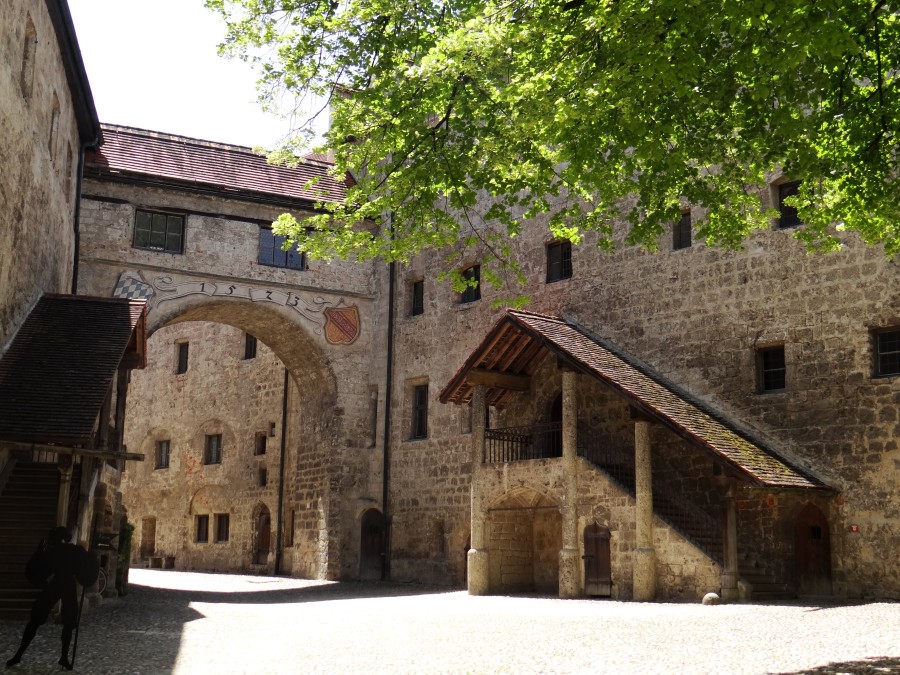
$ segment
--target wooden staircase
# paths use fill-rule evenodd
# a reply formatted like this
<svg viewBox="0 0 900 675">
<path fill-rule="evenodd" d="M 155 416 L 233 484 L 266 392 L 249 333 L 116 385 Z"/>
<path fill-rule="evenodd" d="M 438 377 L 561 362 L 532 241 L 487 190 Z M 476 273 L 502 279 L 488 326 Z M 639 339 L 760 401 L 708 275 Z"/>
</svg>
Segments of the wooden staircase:
<svg viewBox="0 0 900 675">
<path fill-rule="evenodd" d="M 724 564 L 723 537 L 722 526 L 719 521 L 679 496 L 654 483 L 653 504 L 654 514 L 666 523 L 718 564 Z M 750 600 L 764 602 L 795 597 L 788 585 L 780 582 L 755 554 L 745 549 L 739 551 L 738 575 L 741 580 L 750 587 Z M 607 449 L 601 450 L 579 443 L 578 454 L 609 477 L 631 496 L 635 496 L 635 478 L 633 460 L 623 452 L 612 452 Z M 596 436 L 584 435 L 579 429 L 579 438 L 596 438 Z"/>
<path fill-rule="evenodd" d="M 55 464 L 20 461 L 15 464 L 0 495 L 0 618 L 26 619 L 33 601 L 39 591 L 31 586 L 25 576 L 26 563 L 42 539 L 56 523 L 59 472 Z"/>
</svg>

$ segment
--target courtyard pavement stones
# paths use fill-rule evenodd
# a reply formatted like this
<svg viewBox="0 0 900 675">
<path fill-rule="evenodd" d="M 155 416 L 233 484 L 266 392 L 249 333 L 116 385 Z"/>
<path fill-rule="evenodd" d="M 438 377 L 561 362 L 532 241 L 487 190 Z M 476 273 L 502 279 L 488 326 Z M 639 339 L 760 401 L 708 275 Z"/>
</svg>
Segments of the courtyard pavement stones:
<svg viewBox="0 0 900 675">
<path fill-rule="evenodd" d="M 539 597 L 470 596 L 463 592 L 392 583 L 335 583 L 282 578 L 208 574 L 132 569 L 130 591 L 124 598 L 107 599 L 83 615 L 75 672 L 119 675 L 269 673 L 737 673 L 900 673 L 900 603 L 790 604 L 693 604 L 625 603 L 603 600 L 563 600 Z M 57 673 L 60 626 L 49 624 L 43 627 L 21 663 L 10 674 Z M 2 662 L 15 651 L 23 624 L 0 620 Z"/>
</svg>

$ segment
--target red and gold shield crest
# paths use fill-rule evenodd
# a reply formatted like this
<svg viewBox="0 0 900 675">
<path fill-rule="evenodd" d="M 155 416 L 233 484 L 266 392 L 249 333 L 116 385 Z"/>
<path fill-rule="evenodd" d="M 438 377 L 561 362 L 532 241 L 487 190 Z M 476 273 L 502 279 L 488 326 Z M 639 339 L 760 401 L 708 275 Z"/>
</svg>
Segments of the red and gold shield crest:
<svg viewBox="0 0 900 675">
<path fill-rule="evenodd" d="M 356 340 L 360 332 L 360 319 L 357 307 L 353 306 L 343 306 L 325 309 L 324 314 L 327 320 L 324 327 L 326 340 L 332 344 L 339 344 L 350 345 Z"/>
</svg>

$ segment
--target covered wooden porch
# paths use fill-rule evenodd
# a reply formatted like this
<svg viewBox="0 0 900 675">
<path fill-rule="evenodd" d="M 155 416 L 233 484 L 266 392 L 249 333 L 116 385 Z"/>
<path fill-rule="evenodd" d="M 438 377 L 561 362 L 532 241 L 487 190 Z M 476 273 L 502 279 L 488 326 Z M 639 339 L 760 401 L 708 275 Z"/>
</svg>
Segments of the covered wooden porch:
<svg viewBox="0 0 900 675">
<path fill-rule="evenodd" d="M 739 596 L 738 539 L 736 508 L 739 488 L 750 488 L 827 493 L 829 488 L 811 473 L 789 463 L 784 457 L 716 412 L 695 401 L 651 371 L 575 325 L 558 318 L 509 310 L 495 325 L 441 393 L 440 401 L 471 405 L 473 421 L 471 519 L 472 536 L 468 570 L 469 593 L 491 593 L 489 578 L 491 551 L 484 530 L 490 511 L 481 477 L 493 466 L 553 459 L 565 468 L 559 499 L 563 543 L 559 552 L 559 597 L 577 597 L 582 591 L 579 532 L 579 462 L 584 462 L 611 479 L 634 497 L 634 528 L 632 579 L 633 600 L 650 600 L 656 597 L 657 577 L 653 530 L 654 516 L 659 517 L 688 538 L 698 548 L 721 562 L 721 592 L 726 599 Z M 661 427 L 712 463 L 714 481 L 723 496 L 721 512 L 710 513 L 681 497 L 676 489 L 668 489 L 665 475 L 654 474 L 651 447 L 651 430 Z M 560 419 L 492 429 L 487 423 L 487 406 L 502 409 L 523 394 L 534 394 L 541 384 L 533 380 L 547 358 L 552 358 L 561 374 Z M 633 437 L 628 448 L 605 443 L 588 411 L 578 411 L 578 390 L 588 381 L 599 384 L 627 406 Z"/>
</svg>

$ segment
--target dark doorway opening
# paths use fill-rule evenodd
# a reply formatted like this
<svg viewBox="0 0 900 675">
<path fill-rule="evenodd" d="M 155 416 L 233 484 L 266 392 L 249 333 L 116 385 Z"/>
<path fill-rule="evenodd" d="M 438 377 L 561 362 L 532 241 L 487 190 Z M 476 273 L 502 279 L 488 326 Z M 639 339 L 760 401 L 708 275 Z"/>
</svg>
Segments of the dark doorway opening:
<svg viewBox="0 0 900 675">
<path fill-rule="evenodd" d="M 364 580 L 381 580 L 383 576 L 384 560 L 386 553 L 386 524 L 384 516 L 379 509 L 369 509 L 363 514 L 361 522 L 360 568 L 359 577 Z"/>
<path fill-rule="evenodd" d="M 271 546 L 271 518 L 270 513 L 267 507 L 263 506 L 258 513 L 256 520 L 256 530 L 257 534 L 256 543 L 256 549 L 254 555 L 254 564 L 266 564 Z"/>
<path fill-rule="evenodd" d="M 154 555 L 156 546 L 155 541 L 156 517 L 146 517 L 142 519 L 141 534 L 140 555 L 142 559 L 146 559 Z"/>
<path fill-rule="evenodd" d="M 585 595 L 599 597 L 610 597 L 611 589 L 610 531 L 608 527 L 593 523 L 585 527 L 583 535 L 585 578 Z"/>
<path fill-rule="evenodd" d="M 800 595 L 832 595 L 831 566 L 830 531 L 827 520 L 822 511 L 812 503 L 808 503 L 798 515 L 795 527 L 795 554 L 797 577 L 797 590 Z"/>
</svg>

